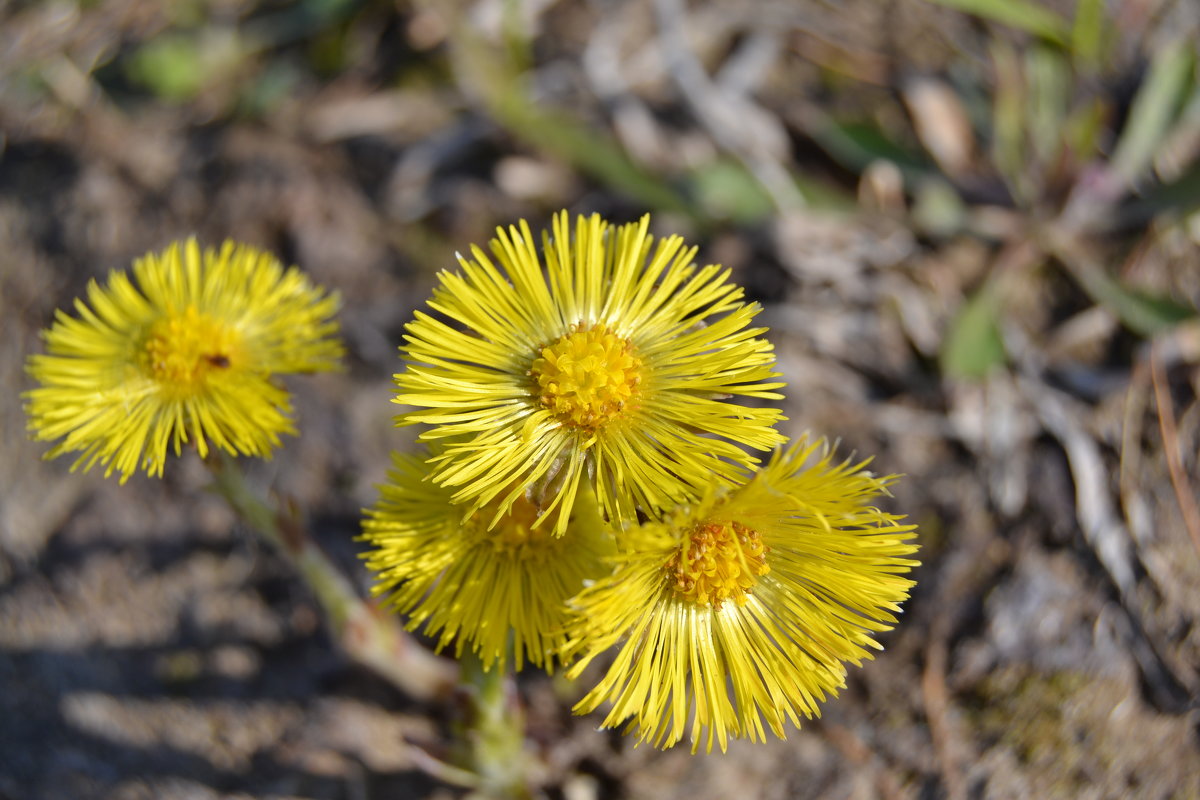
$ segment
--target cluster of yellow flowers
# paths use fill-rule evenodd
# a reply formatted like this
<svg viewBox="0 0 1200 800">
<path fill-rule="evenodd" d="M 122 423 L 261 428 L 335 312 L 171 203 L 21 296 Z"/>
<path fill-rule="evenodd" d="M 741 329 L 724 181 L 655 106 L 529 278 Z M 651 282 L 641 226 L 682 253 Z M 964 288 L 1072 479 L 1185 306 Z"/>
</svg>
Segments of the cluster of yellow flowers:
<svg viewBox="0 0 1200 800">
<path fill-rule="evenodd" d="M 654 242 L 647 219 L 614 228 L 596 215 L 572 223 L 564 211 L 538 242 L 526 223 L 498 231 L 488 253 L 474 246 L 458 272 L 442 272 L 432 297 L 405 330 L 405 370 L 396 376 L 399 425 L 421 425 L 422 452 L 399 456 L 363 526 L 378 595 L 443 646 L 472 650 L 488 669 L 564 666 L 574 679 L 603 654 L 604 673 L 575 709 L 583 714 L 609 702 L 605 726 L 626 725 L 643 742 L 725 748 L 730 737 L 757 739 L 818 713 L 818 703 L 844 685 L 847 664 L 871 657 L 875 633 L 889 629 L 910 588 L 915 528 L 872 504 L 895 478 L 869 474 L 865 462 L 836 461 L 824 441 L 788 442 L 776 429 L 783 415 L 761 402 L 782 399 L 771 345 L 752 322 L 759 310 L 721 267 L 694 265 L 695 251 L 675 236 Z M 332 318 L 337 301 L 260 252 L 231 246 L 204 254 L 191 242 L 134 264 L 137 287 L 119 273 L 77 305 L 78 319 L 62 314 L 46 335 L 48 354 L 30 358 L 30 372 L 41 385 L 26 395 L 32 431 L 43 440 L 63 439 L 51 453 L 81 451 L 78 464 L 161 474 L 167 450 L 193 440 L 203 455 L 209 442 L 229 452 L 263 456 L 292 425 L 286 392 L 271 380 L 272 374 L 329 369 L 340 354 Z M 775 451 L 763 466 L 746 450 Z"/>
<path fill-rule="evenodd" d="M 611 702 L 604 726 L 627 725 L 641 740 L 668 747 L 689 736 L 694 748 L 726 747 L 729 737 L 763 738 L 818 712 L 817 703 L 844 685 L 845 664 L 870 657 L 874 633 L 890 628 L 911 585 L 914 527 L 870 504 L 894 479 L 872 477 L 863 463 L 835 462 L 824 442 L 784 443 L 780 411 L 753 401 L 781 399 L 771 345 L 753 323 L 758 310 L 719 266 L 695 267 L 695 251 L 673 236 L 654 243 L 648 219 L 614 228 L 596 215 L 572 222 L 564 211 L 538 241 L 526 223 L 498 231 L 488 253 L 474 247 L 457 272 L 443 273 L 425 312 L 408 325 L 395 402 L 407 408 L 397 423 L 422 425 L 428 452 L 400 457 L 379 502 L 368 514 L 364 537 L 375 546 L 368 560 L 390 605 L 460 652 L 471 646 L 487 666 L 563 664 L 577 678 L 595 658 L 615 650 L 603 677 L 575 708 L 584 713 Z M 776 452 L 761 469 L 745 448 Z"/>
</svg>

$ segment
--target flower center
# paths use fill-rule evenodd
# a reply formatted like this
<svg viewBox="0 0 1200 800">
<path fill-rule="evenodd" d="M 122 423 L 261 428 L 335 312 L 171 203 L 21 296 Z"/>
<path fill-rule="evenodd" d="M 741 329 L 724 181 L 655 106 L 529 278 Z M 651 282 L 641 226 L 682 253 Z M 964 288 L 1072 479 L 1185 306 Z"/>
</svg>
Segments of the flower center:
<svg viewBox="0 0 1200 800">
<path fill-rule="evenodd" d="M 760 533 L 737 522 L 724 523 L 704 523 L 695 527 L 689 538 L 664 566 L 676 595 L 695 604 L 719 608 L 724 600 L 732 598 L 739 606 L 745 603 L 752 588 L 760 577 L 769 573 L 770 568 L 766 561 L 767 547 L 763 544 Z"/>
<path fill-rule="evenodd" d="M 593 432 L 615 418 L 638 406 L 643 364 L 629 341 L 617 335 L 602 323 L 591 326 L 577 324 L 572 326 L 572 331 L 541 350 L 540 357 L 535 360 L 529 373 L 533 378 L 541 403 L 565 425 Z"/>
<path fill-rule="evenodd" d="M 154 322 L 150 327 L 142 344 L 141 363 L 153 379 L 166 387 L 183 392 L 192 391 L 202 385 L 210 374 L 229 369 L 239 349 L 240 337 L 227 325 L 197 310 L 190 304 L 182 313 L 172 313 Z"/>
<path fill-rule="evenodd" d="M 551 525 L 533 526 L 539 515 L 537 507 L 523 496 L 514 502 L 507 513 L 500 518 L 494 526 L 487 529 L 496 511 L 496 504 L 489 504 L 475 513 L 468 522 L 480 540 L 491 545 L 494 555 L 510 559 L 542 561 L 552 554 L 561 538 L 553 535 Z"/>
</svg>

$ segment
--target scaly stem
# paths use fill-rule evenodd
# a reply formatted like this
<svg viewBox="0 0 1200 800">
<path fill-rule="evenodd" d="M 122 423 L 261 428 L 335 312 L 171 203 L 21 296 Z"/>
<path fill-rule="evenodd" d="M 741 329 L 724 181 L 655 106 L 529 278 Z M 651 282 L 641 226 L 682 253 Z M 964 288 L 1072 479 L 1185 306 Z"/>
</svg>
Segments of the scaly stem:
<svg viewBox="0 0 1200 800">
<path fill-rule="evenodd" d="M 479 778 L 478 793 L 494 800 L 531 800 L 534 796 L 530 788 L 527 770 L 529 762 L 525 749 L 524 715 L 519 705 L 512 676 L 498 666 L 485 670 L 478 656 L 469 649 L 462 657 L 462 686 L 469 700 L 466 736 L 467 756 L 471 768 Z"/>
<path fill-rule="evenodd" d="M 414 698 L 425 700 L 450 694 L 457 682 L 456 670 L 450 661 L 435 656 L 413 639 L 392 617 L 359 596 L 351 583 L 322 550 L 315 545 L 295 508 L 281 502 L 278 508 L 269 505 L 249 486 L 235 459 L 211 454 L 205 461 L 214 477 L 214 487 L 241 518 L 291 562 L 311 589 L 324 612 L 333 638 L 350 658 L 368 667 Z"/>
</svg>

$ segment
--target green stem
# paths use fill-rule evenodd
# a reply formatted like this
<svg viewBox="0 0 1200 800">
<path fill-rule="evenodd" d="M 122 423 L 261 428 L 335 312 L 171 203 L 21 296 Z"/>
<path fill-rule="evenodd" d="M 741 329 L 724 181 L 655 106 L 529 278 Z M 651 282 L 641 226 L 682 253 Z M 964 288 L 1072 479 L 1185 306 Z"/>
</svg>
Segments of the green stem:
<svg viewBox="0 0 1200 800">
<path fill-rule="evenodd" d="M 216 490 L 239 516 L 293 565 L 311 589 L 328 620 L 332 637 L 350 658 L 368 667 L 413 697 L 425 700 L 448 695 L 456 684 L 457 675 L 452 663 L 429 652 L 401 627 L 394 618 L 360 596 L 352 584 L 321 549 L 314 544 L 297 510 L 290 504 L 280 503 L 278 509 L 268 504 L 251 488 L 235 460 L 211 453 L 205 461 L 213 475 Z"/>
<path fill-rule="evenodd" d="M 529 784 L 527 755 L 525 751 L 524 714 L 519 704 L 512 675 L 495 665 L 487 671 L 474 651 L 467 651 L 462 658 L 462 684 L 469 701 L 466 737 L 467 755 L 471 768 L 479 777 L 479 793 L 494 800 L 531 800 L 534 796 Z"/>
</svg>

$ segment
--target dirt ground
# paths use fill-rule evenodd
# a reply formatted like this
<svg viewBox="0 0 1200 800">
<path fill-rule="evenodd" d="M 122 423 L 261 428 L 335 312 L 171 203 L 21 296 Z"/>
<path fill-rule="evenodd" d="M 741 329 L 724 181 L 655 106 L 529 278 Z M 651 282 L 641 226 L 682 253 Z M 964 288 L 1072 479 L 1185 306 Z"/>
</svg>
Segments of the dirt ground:
<svg viewBox="0 0 1200 800">
<path fill-rule="evenodd" d="M 356 559 L 360 509 L 372 503 L 392 451 L 412 437 L 392 427 L 391 385 L 402 328 L 456 252 L 523 216 L 537 229 L 560 207 L 626 221 L 651 210 L 656 232 L 685 234 L 705 261 L 727 264 L 763 308 L 788 389 L 786 434 L 813 430 L 905 477 L 888 506 L 920 524 L 923 564 L 900 624 L 822 716 L 780 741 L 735 744 L 723 756 L 642 748 L 568 711 L 581 688 L 538 673 L 520 677 L 540 791 L 550 798 L 1199 798 L 1200 495 L 1200 190 L 1200 82 L 1188 53 L 1200 38 L 1200 9 L 1185 0 L 1101 2 L 1109 33 L 1098 56 L 1071 38 L 1072 70 L 1059 70 L 1063 43 L 917 0 L 793 0 L 647 1 L 121 0 L 0 3 L 0 386 L 0 726 L 0 800 L 177 798 L 454 798 L 467 794 L 423 772 L 416 748 L 446 754 L 455 704 L 415 700 L 338 652 L 307 586 L 212 495 L 195 455 L 171 464 L 163 481 L 74 475 L 27 438 L 19 394 L 38 333 L 93 280 L 189 233 L 214 244 L 230 236 L 271 250 L 342 294 L 346 370 L 292 381 L 302 431 L 271 462 L 250 466 L 256 484 L 303 504 L 319 543 L 365 593 L 370 579 Z M 1181 75 L 1170 129 L 1141 150 L 1122 131 L 1155 112 L 1140 88 Z M 1098 115 L 1027 115 L 1066 74 L 1063 103 Z M 1042 3 L 1065 21 L 1091 3 Z"/>
</svg>

